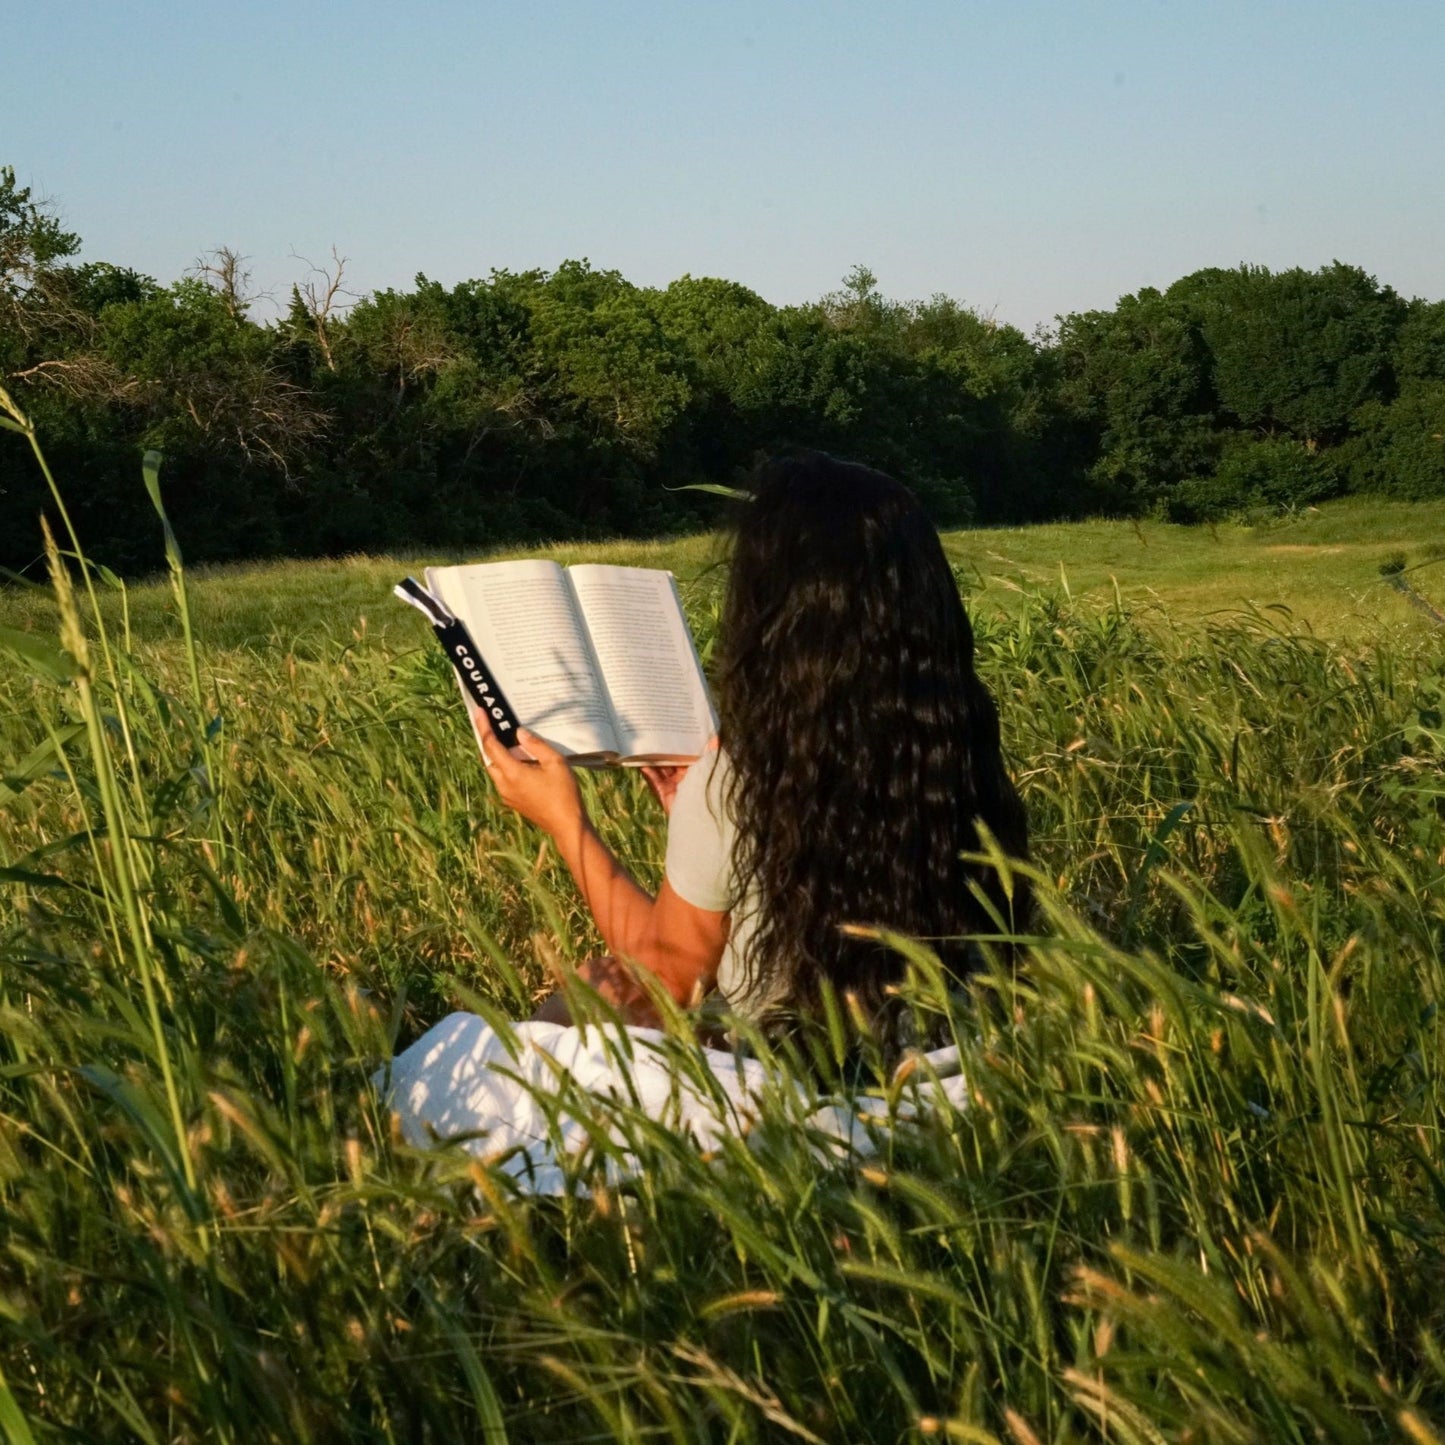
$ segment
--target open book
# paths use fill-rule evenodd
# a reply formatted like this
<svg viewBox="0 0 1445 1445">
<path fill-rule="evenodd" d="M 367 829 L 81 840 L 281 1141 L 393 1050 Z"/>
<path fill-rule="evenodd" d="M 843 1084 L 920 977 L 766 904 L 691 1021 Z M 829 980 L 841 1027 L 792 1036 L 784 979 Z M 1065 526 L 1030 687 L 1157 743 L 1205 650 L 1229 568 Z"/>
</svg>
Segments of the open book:
<svg viewBox="0 0 1445 1445">
<path fill-rule="evenodd" d="M 699 755 L 717 728 L 717 719 L 670 571 L 592 564 L 564 568 L 552 561 L 524 560 L 426 569 L 426 586 L 464 626 L 518 721 L 579 765 L 689 762 Z"/>
</svg>

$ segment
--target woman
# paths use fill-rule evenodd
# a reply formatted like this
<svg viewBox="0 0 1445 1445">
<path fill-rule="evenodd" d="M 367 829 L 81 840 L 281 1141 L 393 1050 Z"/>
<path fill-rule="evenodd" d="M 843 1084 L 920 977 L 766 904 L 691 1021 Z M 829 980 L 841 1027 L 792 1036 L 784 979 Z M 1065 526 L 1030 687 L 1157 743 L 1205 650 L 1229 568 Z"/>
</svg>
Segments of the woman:
<svg viewBox="0 0 1445 1445">
<path fill-rule="evenodd" d="M 906 487 L 869 468 L 813 454 L 764 465 L 736 530 L 720 643 L 718 747 L 687 769 L 647 769 L 647 778 L 669 815 L 665 878 L 656 898 L 637 886 L 590 825 L 573 772 L 562 757 L 534 736 L 525 740 L 538 763 L 520 762 L 488 735 L 483 753 L 502 801 L 550 835 L 577 882 L 610 952 L 578 970 L 582 978 L 635 1024 L 656 1023 L 655 1012 L 635 970 L 648 969 L 680 1005 L 694 1004 L 716 986 L 734 1011 L 761 1019 L 816 1008 L 825 985 L 856 997 L 866 1014 L 878 1017 L 903 965 L 897 953 L 844 925 L 878 925 L 928 940 L 957 977 L 975 966 L 968 935 L 1023 927 L 1028 898 L 1021 879 L 1008 892 L 994 870 L 966 859 L 982 847 L 981 826 L 1014 859 L 1027 857 L 1025 812 L 1002 764 L 995 704 L 974 671 L 972 631 L 937 534 Z M 568 1021 L 560 994 L 543 1005 L 539 1020 Z"/>
</svg>

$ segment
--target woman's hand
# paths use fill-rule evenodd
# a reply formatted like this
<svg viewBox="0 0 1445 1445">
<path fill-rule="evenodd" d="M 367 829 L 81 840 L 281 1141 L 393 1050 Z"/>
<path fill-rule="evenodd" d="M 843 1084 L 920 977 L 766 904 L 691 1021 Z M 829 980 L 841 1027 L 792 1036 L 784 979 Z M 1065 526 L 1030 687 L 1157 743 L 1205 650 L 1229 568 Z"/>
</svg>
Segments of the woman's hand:
<svg viewBox="0 0 1445 1445">
<path fill-rule="evenodd" d="M 467 699 L 485 763 L 502 802 L 554 838 L 573 829 L 586 817 L 577 780 L 563 756 L 531 732 L 521 728 L 517 737 L 536 762 L 520 761 L 495 735 L 488 715 Z"/>
<path fill-rule="evenodd" d="M 642 766 L 641 773 L 666 814 L 670 814 L 677 789 L 688 769 L 688 765 L 672 765 L 668 766 Z"/>
</svg>

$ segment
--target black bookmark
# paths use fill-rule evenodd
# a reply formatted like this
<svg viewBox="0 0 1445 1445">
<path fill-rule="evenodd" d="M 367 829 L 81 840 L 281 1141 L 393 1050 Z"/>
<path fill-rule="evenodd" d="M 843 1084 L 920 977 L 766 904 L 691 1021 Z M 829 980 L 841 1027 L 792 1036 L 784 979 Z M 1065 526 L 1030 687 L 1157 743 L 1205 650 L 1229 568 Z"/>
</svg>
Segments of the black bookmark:
<svg viewBox="0 0 1445 1445">
<path fill-rule="evenodd" d="M 435 594 L 410 576 L 394 587 L 394 594 L 426 615 L 469 697 L 486 713 L 497 736 L 508 748 L 521 747 L 517 737 L 519 721 L 473 641 L 465 625 L 451 613 Z"/>
</svg>

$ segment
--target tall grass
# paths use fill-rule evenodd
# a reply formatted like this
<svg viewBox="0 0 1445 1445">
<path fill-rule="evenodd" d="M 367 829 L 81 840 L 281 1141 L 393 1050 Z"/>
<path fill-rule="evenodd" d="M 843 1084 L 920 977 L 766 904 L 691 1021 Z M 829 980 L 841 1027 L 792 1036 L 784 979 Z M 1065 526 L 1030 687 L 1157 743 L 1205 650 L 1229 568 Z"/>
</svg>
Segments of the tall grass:
<svg viewBox="0 0 1445 1445">
<path fill-rule="evenodd" d="M 1167 625 L 1041 593 L 979 641 L 1035 828 L 1041 920 L 1020 972 L 991 967 L 957 1023 L 972 1103 L 900 1132 L 866 1168 L 838 1168 L 778 1099 L 751 1137 L 704 1156 L 624 1105 L 587 1104 L 615 1122 L 647 1167 L 633 1185 L 605 1185 L 606 1129 L 569 1198 L 528 1200 L 471 1155 L 402 1147 L 366 1081 L 374 1066 L 458 1003 L 518 1016 L 544 984 L 547 959 L 581 957 L 598 943 L 549 850 L 491 800 L 445 674 L 418 623 L 414 648 L 396 649 L 361 627 L 301 656 L 278 645 L 215 654 L 189 633 L 176 551 L 176 640 L 142 644 L 103 624 L 111 582 L 69 543 L 51 550 L 61 636 L 6 633 L 0 810 L 0 1427 L 10 1439 L 719 1439 L 1043 1441 L 1445 1440 L 1445 1152 L 1442 1148 L 1445 882 L 1444 657 L 1432 639 L 1348 651 L 1256 615 Z M 632 776 L 585 780 L 607 838 L 644 878 L 656 880 L 664 825 Z M 716 620 L 707 582 L 687 599 L 704 646 Z M 941 1007 L 920 954 L 919 1001 Z"/>
</svg>

